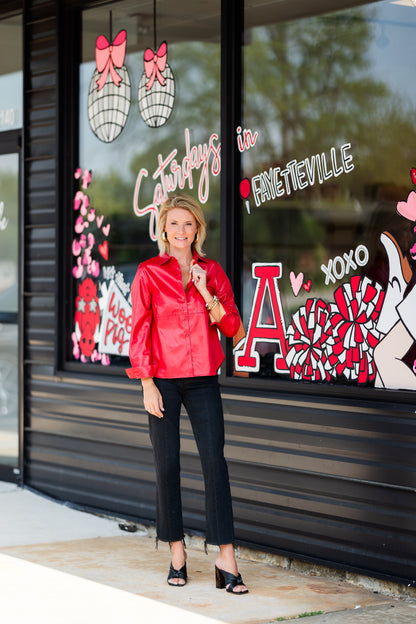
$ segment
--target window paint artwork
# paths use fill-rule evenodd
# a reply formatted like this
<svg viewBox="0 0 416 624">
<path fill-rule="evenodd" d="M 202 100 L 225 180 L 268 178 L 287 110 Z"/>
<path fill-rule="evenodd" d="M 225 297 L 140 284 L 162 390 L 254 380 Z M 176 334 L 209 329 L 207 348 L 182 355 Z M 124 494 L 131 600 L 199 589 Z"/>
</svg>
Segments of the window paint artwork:
<svg viewBox="0 0 416 624">
<path fill-rule="evenodd" d="M 389 276 L 386 290 L 378 283 L 365 275 L 365 269 L 369 259 L 369 252 L 365 245 L 360 245 L 331 260 L 321 267 L 326 284 L 339 282 L 360 266 L 364 275 L 354 275 L 335 289 L 332 303 L 318 298 L 308 298 L 291 317 L 290 322 L 286 324 L 277 280 L 281 278 L 283 269 L 280 263 L 253 263 L 252 275 L 257 281 L 247 333 L 234 348 L 235 371 L 260 372 L 260 351 L 256 346 L 271 341 L 275 342 L 274 372 L 289 374 L 294 381 L 333 382 L 340 380 L 358 385 L 371 384 L 378 388 L 401 389 L 416 389 L 416 361 L 408 363 L 404 359 L 416 342 L 416 285 L 411 266 L 404 253 L 409 252 L 412 260 L 416 260 L 416 192 L 412 189 L 406 200 L 397 202 L 397 212 L 403 219 L 403 228 L 413 223 L 413 239 L 410 249 L 402 249 L 392 234 L 386 231 L 380 233 L 380 240 L 387 256 Z M 312 285 L 302 272 L 289 271 L 290 283 L 295 298 L 303 290 L 309 292 Z M 416 168 L 411 169 L 411 181 L 416 185 Z M 270 309 L 266 315 L 263 310 L 268 305 Z M 248 197 L 247 187 L 243 192 Z"/>
<path fill-rule="evenodd" d="M 383 336 L 375 351 L 375 361 L 377 368 L 376 387 L 402 389 L 416 389 L 416 360 L 411 369 L 403 360 L 416 341 L 416 288 L 411 267 L 398 242 L 389 232 L 382 232 L 380 239 L 388 256 L 389 271 L 388 284 L 384 304 L 381 311 L 378 326 Z M 416 260 L 416 223 L 416 193 L 413 189 L 409 194 L 407 200 L 398 202 L 397 207 L 398 214 L 408 223 L 412 224 L 413 238 L 410 256 L 412 260 Z M 412 167 L 411 174 L 412 183 L 416 184 L 416 170 Z"/>
<path fill-rule="evenodd" d="M 124 296 L 114 280 L 111 280 L 109 287 L 103 296 L 104 302 L 104 306 L 102 316 L 101 328 L 99 338 L 99 352 L 104 353 L 124 356 L 128 357 L 129 344 L 132 320 L 132 309 L 131 305 Z"/>
<path fill-rule="evenodd" d="M 110 251 L 108 240 L 112 226 L 90 206 L 89 198 L 86 192 L 92 176 L 90 171 L 78 168 L 74 175 L 75 179 L 79 180 L 81 188 L 75 193 L 73 209 L 76 213 L 72 246 L 74 262 L 72 273 L 76 281 L 76 290 L 74 324 L 74 330 L 72 334 L 73 357 L 84 363 L 90 362 L 110 365 L 110 355 L 128 356 L 128 346 L 131 328 L 131 315 L 130 284 L 126 282 L 122 273 L 113 266 L 105 264 L 109 259 Z"/>
<path fill-rule="evenodd" d="M 0 231 L 5 231 L 8 225 L 8 220 L 5 215 L 5 210 L 4 203 L 2 200 L 0 203 Z"/>
<path fill-rule="evenodd" d="M 171 68 L 167 62 L 167 43 L 163 42 L 155 52 L 149 47 L 144 51 L 144 71 L 141 77 L 138 89 L 138 104 L 140 113 L 143 120 L 149 128 L 158 128 L 166 124 L 174 108 L 175 92 L 175 82 L 173 73 Z"/>
<path fill-rule="evenodd" d="M 92 77 L 88 97 L 88 116 L 91 129 L 99 140 L 105 143 L 110 143 L 118 137 L 125 126 L 129 112 L 131 97 L 131 88 L 129 74 L 124 62 L 127 40 L 126 30 L 121 30 L 111 43 L 103 34 L 97 37 L 95 50 L 96 68 Z"/>
<path fill-rule="evenodd" d="M 150 214 L 149 229 L 149 237 L 155 242 L 157 238 L 156 228 L 160 205 L 168 198 L 168 194 L 178 189 L 183 190 L 186 186 L 193 190 L 194 184 L 198 183 L 198 199 L 201 204 L 206 203 L 209 197 L 210 187 L 210 174 L 214 177 L 219 176 L 221 169 L 221 161 L 220 156 L 221 144 L 217 133 L 212 133 L 207 142 L 192 145 L 190 130 L 185 128 L 185 154 L 181 161 L 178 157 L 178 148 L 173 149 L 167 156 L 159 153 L 157 163 L 151 177 L 156 181 L 153 187 L 153 203 L 140 208 L 140 193 L 149 176 L 149 170 L 145 168 L 141 169 L 137 176 L 133 199 L 133 208 L 135 213 L 139 218 Z M 200 176 L 194 175 L 196 170 Z"/>
</svg>

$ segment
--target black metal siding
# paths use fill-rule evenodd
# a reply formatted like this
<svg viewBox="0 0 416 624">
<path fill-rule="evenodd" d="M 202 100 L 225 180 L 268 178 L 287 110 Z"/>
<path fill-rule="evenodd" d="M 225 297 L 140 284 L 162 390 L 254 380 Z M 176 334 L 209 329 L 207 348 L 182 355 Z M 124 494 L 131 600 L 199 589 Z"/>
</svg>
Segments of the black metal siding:
<svg viewBox="0 0 416 624">
<path fill-rule="evenodd" d="M 326 398 L 224 387 L 227 451 L 234 501 L 237 541 L 257 548 L 410 583 L 416 578 L 415 490 L 416 434 L 413 408 L 392 401 L 378 404 L 360 399 Z M 25 129 L 24 150 L 25 172 L 25 333 L 24 337 L 25 415 L 25 483 L 41 492 L 81 506 L 150 522 L 154 520 L 154 468 L 147 430 L 147 418 L 139 402 L 138 385 L 125 379 L 84 374 L 59 371 L 56 367 L 56 353 L 65 337 L 60 334 L 56 320 L 63 291 L 56 260 L 60 255 L 59 245 L 62 197 L 59 170 L 63 146 L 59 146 L 59 122 L 58 1 L 31 0 L 25 4 Z M 204 500 L 200 466 L 189 423 L 183 419 L 183 502 L 186 529 L 198 532 L 204 530 Z"/>
</svg>

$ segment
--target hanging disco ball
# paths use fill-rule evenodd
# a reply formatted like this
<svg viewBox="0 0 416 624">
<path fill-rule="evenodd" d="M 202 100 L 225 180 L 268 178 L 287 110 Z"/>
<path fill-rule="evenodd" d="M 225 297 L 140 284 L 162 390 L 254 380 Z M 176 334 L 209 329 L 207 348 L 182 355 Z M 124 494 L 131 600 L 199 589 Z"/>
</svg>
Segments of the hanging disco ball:
<svg viewBox="0 0 416 624">
<path fill-rule="evenodd" d="M 175 84 L 173 72 L 166 61 L 167 57 L 167 45 L 164 41 L 155 54 L 150 48 L 146 49 L 144 56 L 144 65 L 145 69 L 140 80 L 138 91 L 138 102 L 141 115 L 146 124 L 150 127 L 155 128 L 163 126 L 169 118 L 172 112 L 174 106 L 175 92 Z"/>
<path fill-rule="evenodd" d="M 110 73 L 108 73 L 106 82 L 100 91 L 97 84 L 100 74 L 96 69 L 91 80 L 88 98 L 88 116 L 91 128 L 98 139 L 106 143 L 114 141 L 119 135 L 125 126 L 129 112 L 131 96 L 131 86 L 128 71 L 124 65 L 116 71 L 122 79 L 119 86 L 115 85 Z"/>
</svg>

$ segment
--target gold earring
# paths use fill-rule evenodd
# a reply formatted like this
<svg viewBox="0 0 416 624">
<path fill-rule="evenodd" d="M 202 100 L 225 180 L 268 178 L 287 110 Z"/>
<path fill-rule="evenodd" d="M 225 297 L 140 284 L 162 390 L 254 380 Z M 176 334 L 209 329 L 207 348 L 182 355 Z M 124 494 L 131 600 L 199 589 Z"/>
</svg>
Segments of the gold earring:
<svg viewBox="0 0 416 624">
<path fill-rule="evenodd" d="M 197 231 L 194 241 L 195 243 L 198 242 L 199 238 L 199 234 Z"/>
<path fill-rule="evenodd" d="M 164 243 L 168 242 L 167 234 L 165 230 L 162 234 L 162 238 L 163 242 L 166 242 Z"/>
</svg>

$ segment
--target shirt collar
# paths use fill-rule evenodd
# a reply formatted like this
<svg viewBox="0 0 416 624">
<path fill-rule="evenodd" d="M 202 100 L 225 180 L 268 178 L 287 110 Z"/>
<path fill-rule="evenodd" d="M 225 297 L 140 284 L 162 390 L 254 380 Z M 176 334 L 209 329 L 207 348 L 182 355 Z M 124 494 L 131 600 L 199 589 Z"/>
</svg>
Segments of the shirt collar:
<svg viewBox="0 0 416 624">
<path fill-rule="evenodd" d="M 164 253 L 158 256 L 157 257 L 159 261 L 159 264 L 162 265 L 169 261 L 172 257 L 166 252 L 164 252 Z M 198 254 L 194 248 L 193 253 L 193 260 L 196 262 L 207 262 L 206 258 L 203 257 Z"/>
</svg>

